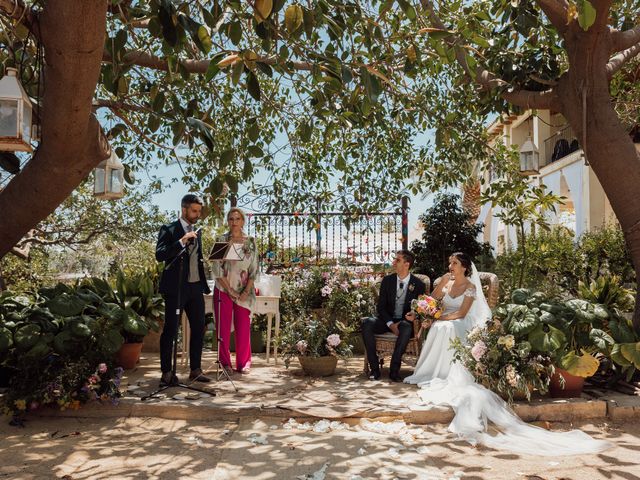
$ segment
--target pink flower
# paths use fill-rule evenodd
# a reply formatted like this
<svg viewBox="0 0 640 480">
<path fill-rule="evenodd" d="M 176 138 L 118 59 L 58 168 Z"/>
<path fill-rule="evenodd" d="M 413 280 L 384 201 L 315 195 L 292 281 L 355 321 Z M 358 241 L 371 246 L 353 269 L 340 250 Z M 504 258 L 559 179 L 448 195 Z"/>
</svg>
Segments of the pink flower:
<svg viewBox="0 0 640 480">
<path fill-rule="evenodd" d="M 329 296 L 332 292 L 333 290 L 329 285 L 325 286 L 321 289 L 321 293 L 323 297 Z"/>
<path fill-rule="evenodd" d="M 486 352 L 487 351 L 487 347 L 485 343 L 481 340 L 478 340 L 474 345 L 471 350 L 471 353 L 473 357 L 476 361 L 480 361 L 480 360 Z"/>
<path fill-rule="evenodd" d="M 100 381 L 100 377 L 96 375 L 91 375 L 88 380 L 90 384 L 96 384 Z"/>
<path fill-rule="evenodd" d="M 104 363 L 100 363 L 98 367 L 98 372 L 101 374 L 103 374 L 107 372 L 107 365 Z"/>
<path fill-rule="evenodd" d="M 306 352 L 308 345 L 306 341 L 305 340 L 301 340 L 296 343 L 296 348 L 300 354 L 304 354 Z"/>
<path fill-rule="evenodd" d="M 332 334 L 327 337 L 327 344 L 331 347 L 337 347 L 341 342 L 341 340 L 338 334 Z"/>
</svg>

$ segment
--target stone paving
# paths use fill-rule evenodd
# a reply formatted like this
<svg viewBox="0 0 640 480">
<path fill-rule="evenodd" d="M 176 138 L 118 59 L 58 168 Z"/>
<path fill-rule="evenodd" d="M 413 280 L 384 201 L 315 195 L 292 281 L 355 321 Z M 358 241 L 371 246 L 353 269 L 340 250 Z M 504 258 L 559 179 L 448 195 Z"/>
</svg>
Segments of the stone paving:
<svg viewBox="0 0 640 480">
<path fill-rule="evenodd" d="M 263 355 L 254 355 L 251 373 L 247 375 L 236 373 L 231 377 L 237 393 L 230 381 L 223 379 L 208 384 L 194 383 L 193 385 L 215 393 L 215 397 L 180 388 L 171 388 L 163 392 L 160 397 L 142 401 L 141 397 L 157 389 L 159 374 L 159 359 L 157 354 L 145 352 L 136 368 L 125 372 L 123 383 L 126 391 L 118 405 L 89 404 L 76 411 L 58 412 L 44 409 L 39 415 L 86 417 L 157 417 L 169 419 L 200 420 L 224 420 L 232 417 L 329 418 L 355 422 L 362 418 L 387 421 L 398 419 L 415 424 L 449 423 L 454 414 L 449 408 L 420 405 L 415 386 L 389 382 L 383 369 L 383 380 L 371 382 L 362 375 L 362 357 L 355 357 L 338 363 L 336 374 L 330 377 L 314 378 L 305 376 L 296 359 L 287 370 L 281 360 L 276 367 L 272 358 L 267 365 Z M 592 395 L 586 394 L 576 399 L 555 399 L 534 397 L 530 403 L 518 402 L 513 408 L 523 420 L 531 422 L 568 422 L 589 420 L 622 422 L 640 418 L 640 397 L 610 392 L 592 391 Z M 203 367 L 211 377 L 215 377 L 215 352 L 206 351 L 203 356 Z M 178 370 L 179 379 L 187 379 L 188 372 L 185 366 Z M 408 367 L 401 370 L 402 375 L 409 375 L 412 371 Z"/>
</svg>

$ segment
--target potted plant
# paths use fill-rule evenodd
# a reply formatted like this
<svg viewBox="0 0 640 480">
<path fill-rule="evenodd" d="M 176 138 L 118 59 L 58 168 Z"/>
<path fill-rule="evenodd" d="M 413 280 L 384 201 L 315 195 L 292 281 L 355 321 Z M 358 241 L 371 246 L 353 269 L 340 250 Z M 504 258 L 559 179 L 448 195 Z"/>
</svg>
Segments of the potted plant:
<svg viewBox="0 0 640 480">
<path fill-rule="evenodd" d="M 550 384 L 550 394 L 555 397 L 571 397 L 580 395 L 585 378 L 592 376 L 598 370 L 599 362 L 592 354 L 597 351 L 597 341 L 607 335 L 602 327 L 609 314 L 605 308 L 580 299 L 572 299 L 564 301 L 555 301 L 547 299 L 543 293 L 525 289 L 517 289 L 512 292 L 511 303 L 498 306 L 494 311 L 495 318 L 503 322 L 505 331 L 519 338 L 527 338 L 533 352 L 549 356 L 553 361 L 556 370 Z"/>
<path fill-rule="evenodd" d="M 334 374 L 338 358 L 350 355 L 352 346 L 342 340 L 350 333 L 348 328 L 339 322 L 332 322 L 320 319 L 312 315 L 306 315 L 290 321 L 285 326 L 276 340 L 283 355 L 285 365 L 288 369 L 292 358 L 297 357 L 306 374 L 314 376 L 328 376 Z"/>
<path fill-rule="evenodd" d="M 100 309 L 100 313 L 111 320 L 123 339 L 123 344 L 116 356 L 118 364 L 125 368 L 134 368 L 139 359 L 143 344 L 144 337 L 151 331 L 159 332 L 158 318 L 162 318 L 164 311 L 164 305 L 162 297 L 155 291 L 153 282 L 148 272 L 127 276 L 121 270 L 116 274 L 115 289 L 104 279 L 93 278 L 85 282 L 86 287 L 94 291 L 103 298 L 104 302 Z"/>
</svg>

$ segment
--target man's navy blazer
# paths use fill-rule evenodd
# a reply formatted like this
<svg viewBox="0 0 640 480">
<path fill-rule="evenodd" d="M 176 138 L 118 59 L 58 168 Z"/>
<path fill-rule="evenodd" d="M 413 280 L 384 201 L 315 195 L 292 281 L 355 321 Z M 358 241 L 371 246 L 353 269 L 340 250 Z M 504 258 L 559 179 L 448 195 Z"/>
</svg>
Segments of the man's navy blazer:
<svg viewBox="0 0 640 480">
<path fill-rule="evenodd" d="M 185 252 L 183 259 L 171 263 L 182 250 L 182 246 L 179 241 L 186 233 L 180 221 L 180 219 L 170 224 L 162 226 L 159 233 L 156 249 L 156 260 L 165 263 L 165 268 L 160 279 L 159 293 L 167 295 L 177 295 L 179 282 L 180 263 L 182 262 L 182 277 L 183 287 L 186 283 L 188 278 L 190 266 L 188 256 Z M 210 293 L 211 291 L 207 283 L 205 274 L 201 238 L 201 232 L 198 232 L 198 244 L 197 251 L 200 282 L 204 293 Z"/>
<path fill-rule="evenodd" d="M 378 318 L 382 319 L 386 325 L 389 321 L 394 321 L 394 313 L 396 301 L 397 289 L 397 274 L 392 274 L 384 277 L 381 283 L 380 292 L 377 308 Z M 426 292 L 426 285 L 417 277 L 411 274 L 403 308 L 402 319 L 411 309 L 411 301 Z"/>
</svg>

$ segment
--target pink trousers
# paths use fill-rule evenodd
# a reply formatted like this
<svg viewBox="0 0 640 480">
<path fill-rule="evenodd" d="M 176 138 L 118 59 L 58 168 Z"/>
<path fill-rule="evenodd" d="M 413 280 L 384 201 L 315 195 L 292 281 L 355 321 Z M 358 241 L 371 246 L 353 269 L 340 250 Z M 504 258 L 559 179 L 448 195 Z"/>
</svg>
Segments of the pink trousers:
<svg viewBox="0 0 640 480">
<path fill-rule="evenodd" d="M 236 369 L 240 371 L 251 366 L 251 354 L 250 335 L 251 331 L 250 322 L 250 310 L 234 303 L 232 299 L 226 293 L 215 288 L 214 293 L 216 321 L 216 328 L 219 338 L 221 338 L 219 356 L 221 364 L 226 367 L 231 367 L 231 357 L 229 347 L 232 320 L 234 324 L 235 334 L 236 365 Z M 218 316 L 218 306 L 219 308 L 219 319 Z"/>
</svg>

